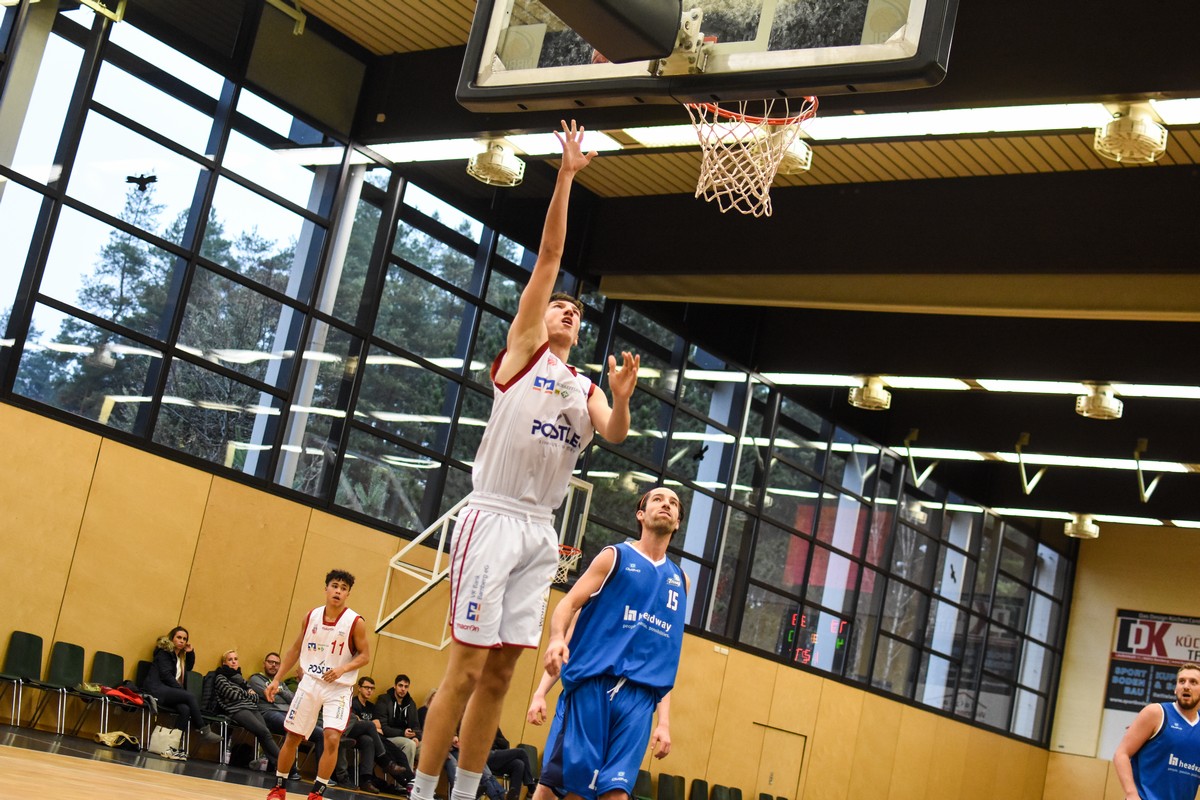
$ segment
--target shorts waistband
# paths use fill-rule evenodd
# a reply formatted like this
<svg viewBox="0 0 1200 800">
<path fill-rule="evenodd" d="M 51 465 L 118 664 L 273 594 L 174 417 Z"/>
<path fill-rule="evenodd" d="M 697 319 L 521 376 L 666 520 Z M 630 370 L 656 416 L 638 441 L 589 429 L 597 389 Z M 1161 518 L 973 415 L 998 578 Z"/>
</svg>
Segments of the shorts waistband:
<svg viewBox="0 0 1200 800">
<path fill-rule="evenodd" d="M 473 507 L 478 509 L 523 519 L 531 523 L 553 525 L 553 510 L 546 507 L 524 502 L 500 495 L 478 492 L 472 492 L 467 498 L 467 507 Z"/>
</svg>

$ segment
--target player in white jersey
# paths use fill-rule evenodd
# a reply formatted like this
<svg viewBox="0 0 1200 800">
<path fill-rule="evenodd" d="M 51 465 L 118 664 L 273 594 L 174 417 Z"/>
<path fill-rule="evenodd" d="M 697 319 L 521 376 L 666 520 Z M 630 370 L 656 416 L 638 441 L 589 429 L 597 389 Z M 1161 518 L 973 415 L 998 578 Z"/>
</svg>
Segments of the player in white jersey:
<svg viewBox="0 0 1200 800">
<path fill-rule="evenodd" d="M 276 784 L 268 793 L 268 800 L 284 800 L 286 793 L 284 783 L 294 763 L 298 745 L 312 734 L 319 714 L 323 714 L 324 748 L 317 769 L 317 777 L 307 800 L 320 800 L 324 795 L 337 762 L 340 738 L 349 720 L 351 697 L 359 669 L 370 661 L 369 646 L 363 618 L 346 606 L 346 599 L 354 584 L 353 574 L 335 569 L 326 575 L 325 603 L 306 614 L 303 629 L 293 645 L 283 656 L 279 671 L 265 689 L 266 699 L 272 703 L 279 688 L 280 676 L 286 676 L 294 666 L 299 665 L 302 676 L 284 721 L 287 734 L 278 759 Z"/>
<path fill-rule="evenodd" d="M 461 719 L 459 766 L 451 800 L 473 800 L 497 727 L 505 695 L 520 652 L 539 645 L 550 584 L 557 562 L 557 537 L 552 524 L 553 512 L 564 499 L 577 457 L 597 432 L 610 442 L 622 442 L 629 430 L 629 400 L 634 390 L 640 359 L 624 351 L 620 369 L 614 356 L 608 358 L 608 382 L 613 402 L 568 366 L 569 352 L 578 339 L 583 304 L 567 294 L 553 294 L 565 243 L 568 200 L 574 177 L 596 154 L 582 152 L 583 127 L 563 121 L 563 157 L 547 215 L 537 260 L 507 336 L 507 348 L 496 358 L 491 371 L 495 400 L 473 470 L 473 491 L 454 531 L 450 577 L 453 637 L 447 668 L 425 722 L 419 763 L 412 791 L 413 800 L 431 800 L 439 773 Z"/>
</svg>

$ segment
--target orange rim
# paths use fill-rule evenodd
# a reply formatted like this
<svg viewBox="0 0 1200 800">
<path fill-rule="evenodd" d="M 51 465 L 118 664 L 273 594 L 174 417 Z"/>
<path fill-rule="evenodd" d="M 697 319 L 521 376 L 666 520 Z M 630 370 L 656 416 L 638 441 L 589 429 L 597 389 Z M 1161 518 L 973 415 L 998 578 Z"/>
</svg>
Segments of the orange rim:
<svg viewBox="0 0 1200 800">
<path fill-rule="evenodd" d="M 570 557 L 583 554 L 582 553 L 581 549 L 575 547 L 570 545 L 560 544 L 559 551 L 560 556 L 565 557 Z"/>
<path fill-rule="evenodd" d="M 805 106 L 797 115 L 785 117 L 761 117 L 729 111 L 714 103 L 693 103 L 685 104 L 697 109 L 704 108 L 716 116 L 727 119 L 738 120 L 757 125 L 768 125 L 777 126 L 793 124 L 801 122 L 814 116 L 818 106 L 818 99 L 814 96 L 809 96 L 804 98 L 809 105 Z"/>
</svg>

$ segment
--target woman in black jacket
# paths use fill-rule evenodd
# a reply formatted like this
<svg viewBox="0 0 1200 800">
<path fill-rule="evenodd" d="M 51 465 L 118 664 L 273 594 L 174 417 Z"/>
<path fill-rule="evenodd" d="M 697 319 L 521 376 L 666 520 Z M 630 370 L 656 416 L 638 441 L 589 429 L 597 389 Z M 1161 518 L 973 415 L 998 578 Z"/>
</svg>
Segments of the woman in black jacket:
<svg viewBox="0 0 1200 800">
<path fill-rule="evenodd" d="M 200 736 L 207 741 L 219 742 L 219 736 L 205 725 L 198 700 L 187 688 L 187 674 L 193 667 L 195 658 L 188 631 L 182 627 L 175 627 L 167 636 L 158 638 L 151 666 L 142 688 L 157 699 L 160 709 L 175 714 L 175 728 L 186 732 L 189 721 L 193 721 Z"/>
<path fill-rule="evenodd" d="M 278 746 L 259 710 L 257 693 L 249 687 L 240 670 L 239 658 L 236 650 L 230 650 L 223 653 L 221 666 L 217 668 L 214 680 L 214 691 L 218 706 L 233 722 L 251 732 L 257 739 L 268 759 L 267 772 L 274 772 L 279 752 Z"/>
</svg>

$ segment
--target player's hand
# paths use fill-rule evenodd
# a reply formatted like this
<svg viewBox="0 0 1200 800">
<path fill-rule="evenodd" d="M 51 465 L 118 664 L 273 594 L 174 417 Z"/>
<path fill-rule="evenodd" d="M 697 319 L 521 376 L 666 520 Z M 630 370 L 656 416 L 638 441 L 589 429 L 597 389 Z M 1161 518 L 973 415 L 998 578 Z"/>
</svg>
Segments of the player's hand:
<svg viewBox="0 0 1200 800">
<path fill-rule="evenodd" d="M 273 680 L 265 687 L 264 693 L 267 701 L 273 703 L 280 687 L 277 681 Z"/>
<path fill-rule="evenodd" d="M 654 758 L 659 759 L 665 758 L 671 752 L 671 741 L 669 729 L 667 726 L 660 724 L 655 728 L 650 741 L 651 752 Z"/>
<path fill-rule="evenodd" d="M 564 134 L 560 135 L 557 131 L 553 132 L 562 145 L 563 155 L 560 173 L 574 174 L 586 167 L 595 156 L 595 151 L 584 154 L 582 150 L 582 142 L 584 127 L 576 124 L 575 120 L 571 120 L 569 124 L 565 119 L 561 122 Z"/>
<path fill-rule="evenodd" d="M 618 369 L 615 355 L 610 355 L 608 359 L 608 382 L 614 401 L 619 400 L 628 401 L 632 394 L 636 385 L 638 371 L 640 364 L 640 355 L 633 355 L 626 351 L 622 351 L 622 365 Z"/>
<path fill-rule="evenodd" d="M 552 677 L 559 677 L 561 668 L 563 664 L 569 661 L 569 651 L 565 642 L 561 640 L 552 640 L 548 646 L 544 661 L 544 667 L 547 673 Z"/>
<path fill-rule="evenodd" d="M 382 725 L 380 721 L 378 720 L 373 720 L 374 725 L 379 733 L 382 733 Z"/>
<path fill-rule="evenodd" d="M 322 680 L 327 683 L 334 683 L 340 678 L 343 673 L 340 667 L 335 667 L 327 670 L 325 672 L 322 676 Z"/>
<path fill-rule="evenodd" d="M 543 724 L 545 720 L 547 708 L 546 702 L 544 697 L 535 696 L 531 702 L 526 717 L 528 723 L 539 726 Z"/>
</svg>

